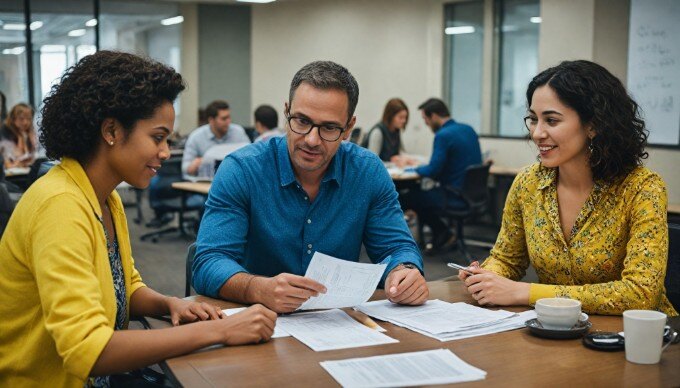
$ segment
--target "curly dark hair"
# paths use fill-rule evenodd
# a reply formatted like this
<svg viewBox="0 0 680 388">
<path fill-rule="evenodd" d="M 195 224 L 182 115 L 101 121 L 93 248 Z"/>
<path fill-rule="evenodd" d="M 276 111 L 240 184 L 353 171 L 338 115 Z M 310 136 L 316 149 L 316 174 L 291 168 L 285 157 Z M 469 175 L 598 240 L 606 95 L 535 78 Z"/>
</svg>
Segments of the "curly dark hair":
<svg viewBox="0 0 680 388">
<path fill-rule="evenodd" d="M 596 135 L 591 141 L 592 152 L 589 161 L 594 180 L 612 182 L 625 176 L 636 167 L 642 165 L 642 160 L 649 156 L 644 150 L 647 143 L 648 133 L 644 121 L 640 116 L 640 108 L 627 92 L 621 81 L 600 65 L 585 60 L 563 62 L 542 72 L 533 78 L 529 85 L 526 93 L 527 103 L 530 107 L 533 94 L 538 87 L 548 85 L 555 91 L 562 103 L 572 108 L 578 113 L 581 123 L 590 124 Z"/>
<path fill-rule="evenodd" d="M 126 53 L 110 51 L 100 51 L 82 59 L 75 65 L 67 70 L 45 99 L 42 113 L 40 142 L 45 146 L 47 157 L 54 159 L 70 157 L 84 163 L 94 156 L 101 138 L 100 129 L 104 119 L 112 118 L 120 122 L 127 136 L 138 120 L 146 119 L 152 116 L 155 110 L 165 102 L 173 102 L 185 87 L 181 75 L 171 68 L 153 60 Z"/>
</svg>

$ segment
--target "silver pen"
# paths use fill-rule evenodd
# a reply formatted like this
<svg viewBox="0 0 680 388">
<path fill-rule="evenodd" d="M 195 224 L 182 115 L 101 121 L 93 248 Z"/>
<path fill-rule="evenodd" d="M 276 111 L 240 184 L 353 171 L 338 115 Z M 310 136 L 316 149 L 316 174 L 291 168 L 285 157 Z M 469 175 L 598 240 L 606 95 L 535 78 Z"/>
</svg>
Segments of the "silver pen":
<svg viewBox="0 0 680 388">
<path fill-rule="evenodd" d="M 447 266 L 451 268 L 457 269 L 465 272 L 471 275 L 474 275 L 474 273 L 467 267 L 462 266 L 455 263 L 447 263 Z"/>
</svg>

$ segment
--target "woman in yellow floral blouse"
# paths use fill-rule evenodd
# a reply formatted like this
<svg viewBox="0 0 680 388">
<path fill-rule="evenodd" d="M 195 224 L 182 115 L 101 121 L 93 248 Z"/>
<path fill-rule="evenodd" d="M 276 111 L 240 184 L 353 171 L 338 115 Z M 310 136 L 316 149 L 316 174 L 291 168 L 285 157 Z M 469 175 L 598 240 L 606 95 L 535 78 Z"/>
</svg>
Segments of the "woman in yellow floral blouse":
<svg viewBox="0 0 680 388">
<path fill-rule="evenodd" d="M 514 181 L 505 205 L 501 230 L 495 245 L 482 266 L 471 265 L 473 275 L 459 274 L 470 294 L 482 305 L 528 305 L 543 297 L 566 297 L 581 300 L 584 312 L 600 314 L 619 314 L 628 309 L 653 309 L 672 315 L 678 314 L 665 296 L 664 281 L 668 254 L 667 203 L 666 187 L 660 176 L 641 165 L 647 154 L 644 149 L 648 135 L 637 104 L 630 98 L 621 82 L 604 68 L 590 61 L 568 61 L 539 73 L 530 83 L 527 92 L 528 113 L 525 123 L 538 150 L 540 162 L 525 168 Z M 540 283 L 529 284 L 519 281 L 530 264 L 536 269 Z"/>
</svg>

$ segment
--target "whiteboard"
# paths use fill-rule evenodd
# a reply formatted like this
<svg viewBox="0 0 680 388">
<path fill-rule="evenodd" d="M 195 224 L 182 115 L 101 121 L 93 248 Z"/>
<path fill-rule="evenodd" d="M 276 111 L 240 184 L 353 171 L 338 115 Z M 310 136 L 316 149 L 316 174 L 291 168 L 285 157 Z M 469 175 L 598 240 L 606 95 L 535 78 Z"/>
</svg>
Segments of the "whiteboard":
<svg viewBox="0 0 680 388">
<path fill-rule="evenodd" d="M 650 132 L 648 141 L 652 144 L 680 145 L 680 0 L 632 0 L 631 5 L 630 18 L 627 86 L 634 99 L 640 104 L 647 128 Z"/>
</svg>

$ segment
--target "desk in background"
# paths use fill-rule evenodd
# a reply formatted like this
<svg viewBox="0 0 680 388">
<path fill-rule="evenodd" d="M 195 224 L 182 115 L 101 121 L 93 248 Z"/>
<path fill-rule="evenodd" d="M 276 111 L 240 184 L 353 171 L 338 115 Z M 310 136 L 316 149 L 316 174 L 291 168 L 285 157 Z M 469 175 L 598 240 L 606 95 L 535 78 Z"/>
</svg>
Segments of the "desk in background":
<svg viewBox="0 0 680 388">
<path fill-rule="evenodd" d="M 461 386 L 563 386 L 587 385 L 592 386 L 671 386 L 680 383 L 680 345 L 672 345 L 664 352 L 659 365 L 638 365 L 626 362 L 624 352 L 599 352 L 585 348 L 579 340 L 551 340 L 534 337 L 525 329 L 448 342 L 441 342 L 386 322 L 379 322 L 388 336 L 398 339 L 400 343 L 385 345 L 319 352 L 315 352 L 292 337 L 274 339 L 266 344 L 231 347 L 218 347 L 167 360 L 161 364 L 167 375 L 175 384 L 190 387 L 239 386 L 337 386 L 336 381 L 319 365 L 321 361 L 447 348 L 465 361 L 488 372 L 486 380 L 461 384 Z M 453 302 L 474 302 L 458 281 L 429 281 L 430 298 Z M 591 316 L 592 330 L 622 331 L 623 325 L 621 316 Z M 233 303 L 197 296 L 190 299 L 210 302 L 225 308 L 239 306 Z M 169 327 L 169 323 L 148 319 L 153 329 Z M 385 299 L 384 292 L 377 289 L 372 299 Z M 508 308 L 508 310 L 520 311 L 524 308 Z"/>
</svg>

